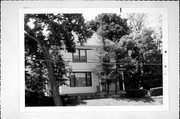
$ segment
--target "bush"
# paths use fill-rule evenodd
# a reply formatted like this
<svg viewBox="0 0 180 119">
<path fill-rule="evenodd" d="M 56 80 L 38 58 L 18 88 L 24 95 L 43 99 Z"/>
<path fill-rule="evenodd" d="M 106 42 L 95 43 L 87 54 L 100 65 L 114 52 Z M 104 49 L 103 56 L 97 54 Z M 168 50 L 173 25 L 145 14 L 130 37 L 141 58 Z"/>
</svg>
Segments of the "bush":
<svg viewBox="0 0 180 119">
<path fill-rule="evenodd" d="M 25 98 L 25 102 L 26 106 L 54 106 L 54 102 L 52 97 L 38 96 L 34 95 L 32 96 L 26 96 Z"/>
<path fill-rule="evenodd" d="M 126 90 L 126 96 L 129 98 L 141 98 L 146 96 L 147 92 L 147 90 L 143 89 L 128 89 L 130 90 Z"/>
<path fill-rule="evenodd" d="M 150 91 L 150 95 L 153 96 L 159 96 L 163 95 L 163 88 L 162 87 L 158 87 L 156 88 L 151 88 Z"/>
<path fill-rule="evenodd" d="M 54 102 L 53 97 L 46 97 L 42 95 L 40 95 L 37 93 L 31 93 L 33 92 L 29 93 L 29 95 L 26 95 L 25 100 L 25 105 L 28 106 L 55 106 Z M 67 95 L 61 95 L 61 99 L 62 99 L 63 106 L 67 105 L 71 100 L 69 96 Z"/>
<path fill-rule="evenodd" d="M 67 95 L 61 95 L 61 98 L 64 106 L 70 102 L 71 100 L 71 98 Z"/>
</svg>

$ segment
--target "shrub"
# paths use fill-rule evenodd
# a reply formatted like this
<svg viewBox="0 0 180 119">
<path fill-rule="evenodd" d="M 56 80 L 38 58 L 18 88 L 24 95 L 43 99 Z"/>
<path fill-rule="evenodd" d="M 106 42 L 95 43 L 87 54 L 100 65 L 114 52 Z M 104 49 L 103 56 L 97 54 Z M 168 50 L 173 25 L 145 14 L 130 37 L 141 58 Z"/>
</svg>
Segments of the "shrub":
<svg viewBox="0 0 180 119">
<path fill-rule="evenodd" d="M 71 100 L 70 96 L 66 95 L 61 95 L 61 97 L 63 104 L 64 105 L 68 104 Z"/>
<path fill-rule="evenodd" d="M 146 93 L 147 95 L 147 90 L 143 89 L 128 89 L 130 90 L 126 90 L 126 96 L 130 98 L 140 98 L 145 97 Z"/>
<path fill-rule="evenodd" d="M 151 88 L 150 91 L 150 95 L 153 96 L 159 96 L 163 95 L 163 88 L 162 87 L 158 87 L 156 88 Z"/>
<path fill-rule="evenodd" d="M 54 102 L 52 97 L 39 96 L 35 94 L 31 94 L 31 96 L 26 96 L 25 98 L 25 102 L 26 106 L 54 106 Z"/>
</svg>

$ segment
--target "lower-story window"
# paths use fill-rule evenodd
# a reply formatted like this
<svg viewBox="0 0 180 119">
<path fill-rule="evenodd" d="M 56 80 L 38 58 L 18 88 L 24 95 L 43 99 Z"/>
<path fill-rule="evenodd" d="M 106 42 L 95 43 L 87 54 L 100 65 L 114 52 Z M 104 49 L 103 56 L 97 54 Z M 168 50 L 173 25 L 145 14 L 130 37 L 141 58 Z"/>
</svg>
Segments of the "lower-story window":
<svg viewBox="0 0 180 119">
<path fill-rule="evenodd" d="M 91 72 L 73 72 L 71 76 L 70 82 L 70 86 L 73 87 L 85 87 L 92 86 L 92 83 Z"/>
</svg>

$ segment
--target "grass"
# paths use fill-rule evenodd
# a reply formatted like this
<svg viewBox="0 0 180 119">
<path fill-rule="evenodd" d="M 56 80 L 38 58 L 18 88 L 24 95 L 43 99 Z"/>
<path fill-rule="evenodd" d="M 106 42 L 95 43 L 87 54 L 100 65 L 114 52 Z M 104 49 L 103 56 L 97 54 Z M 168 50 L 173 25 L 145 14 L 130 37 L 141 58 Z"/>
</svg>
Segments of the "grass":
<svg viewBox="0 0 180 119">
<path fill-rule="evenodd" d="M 155 97 L 138 98 L 112 98 L 96 99 L 87 100 L 75 101 L 76 100 L 69 102 L 71 103 L 67 105 L 70 106 L 127 106 L 125 105 L 134 106 L 138 105 L 136 106 L 150 105 L 148 106 L 155 105 L 162 105 L 163 103 L 163 97 L 161 96 L 155 96 L 157 97 L 153 96 Z"/>
</svg>

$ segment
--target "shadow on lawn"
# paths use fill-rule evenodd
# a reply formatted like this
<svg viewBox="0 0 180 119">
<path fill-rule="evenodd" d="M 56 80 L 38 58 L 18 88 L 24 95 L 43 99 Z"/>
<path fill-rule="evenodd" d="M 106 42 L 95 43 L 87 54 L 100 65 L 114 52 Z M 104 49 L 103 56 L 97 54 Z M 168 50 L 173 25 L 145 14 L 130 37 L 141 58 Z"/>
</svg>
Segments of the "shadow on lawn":
<svg viewBox="0 0 180 119">
<path fill-rule="evenodd" d="M 86 102 L 85 102 L 82 100 L 70 100 L 72 101 L 68 101 L 65 105 L 66 106 L 71 106 L 84 105 L 88 103 Z"/>
<path fill-rule="evenodd" d="M 41 97 L 33 96 L 35 97 L 31 96 L 33 97 L 26 97 L 25 99 L 26 103 L 25 101 L 26 107 L 44 106 L 55 106 L 54 103 L 53 98 L 51 97 Z M 69 98 L 65 96 L 62 96 L 63 107 L 64 106 L 72 106 L 83 105 L 87 103 L 82 100 L 72 100 Z"/>
<path fill-rule="evenodd" d="M 134 101 L 139 102 L 140 101 L 145 103 L 149 102 L 147 103 L 155 102 L 155 100 L 154 99 L 150 97 L 138 98 L 130 98 L 122 97 L 124 98 L 120 97 L 122 98 L 114 98 L 112 99 L 126 101 L 130 102 Z"/>
</svg>

